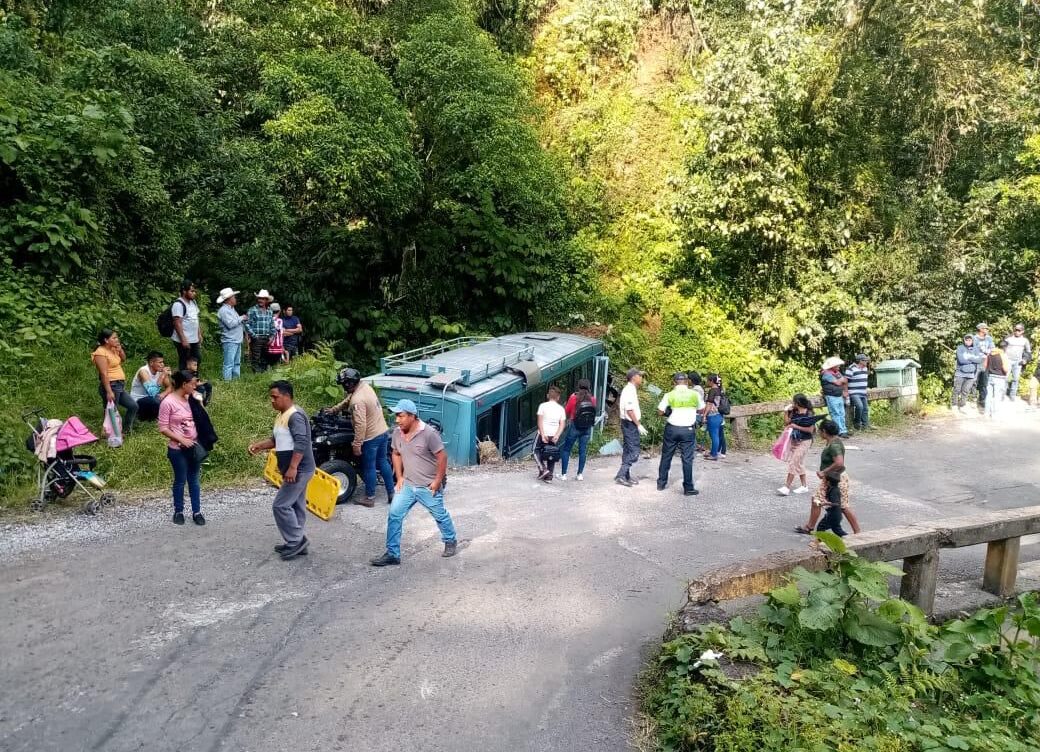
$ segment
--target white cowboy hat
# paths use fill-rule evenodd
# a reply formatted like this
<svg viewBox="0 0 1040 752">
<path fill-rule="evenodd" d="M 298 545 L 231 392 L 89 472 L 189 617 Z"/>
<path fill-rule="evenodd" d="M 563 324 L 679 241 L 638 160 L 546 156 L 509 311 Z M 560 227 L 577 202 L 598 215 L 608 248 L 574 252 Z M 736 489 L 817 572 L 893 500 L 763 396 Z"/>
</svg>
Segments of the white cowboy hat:
<svg viewBox="0 0 1040 752">
<path fill-rule="evenodd" d="M 844 364 L 843 360 L 835 356 L 832 356 L 825 360 L 822 365 L 823 370 L 827 370 Z"/>
<path fill-rule="evenodd" d="M 262 289 L 254 295 L 258 299 L 266 299 L 269 301 L 273 300 L 273 296 L 265 289 Z"/>
<path fill-rule="evenodd" d="M 224 287 L 220 292 L 216 299 L 216 304 L 221 304 L 227 299 L 236 295 L 240 292 L 229 287 Z"/>
</svg>

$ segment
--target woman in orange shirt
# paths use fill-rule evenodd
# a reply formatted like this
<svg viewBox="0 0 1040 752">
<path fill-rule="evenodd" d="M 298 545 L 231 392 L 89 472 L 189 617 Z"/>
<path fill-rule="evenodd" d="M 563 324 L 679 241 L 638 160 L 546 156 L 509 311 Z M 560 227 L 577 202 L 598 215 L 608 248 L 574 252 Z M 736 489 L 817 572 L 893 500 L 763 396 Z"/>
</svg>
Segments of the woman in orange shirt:
<svg viewBox="0 0 1040 752">
<path fill-rule="evenodd" d="M 108 402 L 123 406 L 125 410 L 123 421 L 123 432 L 130 432 L 138 411 L 137 403 L 125 389 L 125 375 L 122 364 L 126 361 L 126 355 L 117 335 L 112 329 L 103 329 L 97 337 L 98 346 L 92 354 L 92 360 L 99 373 L 99 393 L 102 399 L 104 412 Z"/>
</svg>

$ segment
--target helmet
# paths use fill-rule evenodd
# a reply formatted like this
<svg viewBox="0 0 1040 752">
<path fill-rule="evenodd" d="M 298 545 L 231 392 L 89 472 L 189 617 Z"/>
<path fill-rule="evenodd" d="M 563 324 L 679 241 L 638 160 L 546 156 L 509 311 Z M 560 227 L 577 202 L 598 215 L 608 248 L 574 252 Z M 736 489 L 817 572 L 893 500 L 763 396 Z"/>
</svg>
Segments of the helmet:
<svg viewBox="0 0 1040 752">
<path fill-rule="evenodd" d="M 345 388 L 357 385 L 361 379 L 361 375 L 359 371 L 353 368 L 347 367 L 340 370 L 337 376 L 336 383 L 344 387 Z"/>
</svg>

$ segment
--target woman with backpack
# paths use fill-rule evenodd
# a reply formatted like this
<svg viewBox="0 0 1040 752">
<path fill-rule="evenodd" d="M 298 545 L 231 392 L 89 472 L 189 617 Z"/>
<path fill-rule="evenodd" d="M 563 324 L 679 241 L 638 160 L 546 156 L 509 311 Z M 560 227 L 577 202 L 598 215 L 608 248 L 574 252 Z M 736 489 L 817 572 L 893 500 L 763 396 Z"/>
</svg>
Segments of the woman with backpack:
<svg viewBox="0 0 1040 752">
<path fill-rule="evenodd" d="M 561 473 L 556 477 L 566 482 L 570 455 L 574 444 L 578 443 L 579 457 L 578 469 L 576 479 L 583 482 L 583 473 L 586 462 L 588 445 L 597 416 L 597 402 L 591 391 L 591 382 L 587 379 L 580 379 L 577 384 L 577 391 L 571 394 L 564 408 L 569 424 L 569 430 L 561 446 Z"/>
<path fill-rule="evenodd" d="M 723 389 L 720 375 L 712 373 L 707 377 L 708 389 L 702 414 L 707 427 L 711 443 L 710 455 L 704 459 L 716 461 L 720 458 L 725 458 L 727 449 L 724 426 L 725 417 L 730 411 L 730 405 L 728 397 Z"/>
</svg>

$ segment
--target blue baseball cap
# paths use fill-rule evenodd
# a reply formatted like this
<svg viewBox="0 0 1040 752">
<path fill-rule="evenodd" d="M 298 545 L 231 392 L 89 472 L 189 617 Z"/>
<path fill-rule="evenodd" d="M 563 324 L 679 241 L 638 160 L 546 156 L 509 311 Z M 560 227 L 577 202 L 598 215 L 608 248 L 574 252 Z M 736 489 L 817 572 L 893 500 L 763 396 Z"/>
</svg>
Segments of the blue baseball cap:
<svg viewBox="0 0 1040 752">
<path fill-rule="evenodd" d="M 409 413 L 414 415 L 418 415 L 418 408 L 413 400 L 405 398 L 398 401 L 395 407 L 390 410 L 395 414 L 404 412 Z"/>
</svg>

